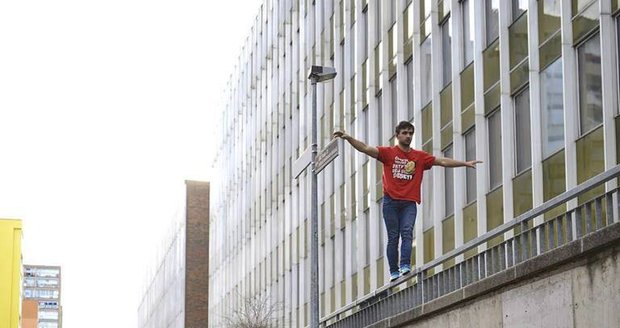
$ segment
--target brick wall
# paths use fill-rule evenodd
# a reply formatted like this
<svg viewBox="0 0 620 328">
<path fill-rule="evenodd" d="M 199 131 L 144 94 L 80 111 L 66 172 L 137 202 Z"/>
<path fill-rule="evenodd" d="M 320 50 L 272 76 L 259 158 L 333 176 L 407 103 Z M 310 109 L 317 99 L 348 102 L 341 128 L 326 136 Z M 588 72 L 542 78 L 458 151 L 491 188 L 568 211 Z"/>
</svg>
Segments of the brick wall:
<svg viewBox="0 0 620 328">
<path fill-rule="evenodd" d="M 186 275 L 185 298 L 185 328 L 197 328 L 208 327 L 208 277 L 209 269 L 208 265 L 209 255 L 208 257 L 209 245 L 208 239 L 209 233 L 209 182 L 186 181 Z"/>
</svg>

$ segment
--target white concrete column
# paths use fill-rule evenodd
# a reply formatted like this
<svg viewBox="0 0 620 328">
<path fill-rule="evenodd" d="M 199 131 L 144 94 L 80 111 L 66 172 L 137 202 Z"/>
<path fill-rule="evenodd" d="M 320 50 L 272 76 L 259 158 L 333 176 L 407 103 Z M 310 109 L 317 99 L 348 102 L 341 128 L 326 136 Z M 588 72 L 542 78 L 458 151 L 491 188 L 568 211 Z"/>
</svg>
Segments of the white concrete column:
<svg viewBox="0 0 620 328">
<path fill-rule="evenodd" d="M 487 122 L 484 111 L 484 86 L 483 57 L 482 52 L 486 47 L 486 33 L 484 17 L 485 10 L 484 1 L 475 1 L 469 0 L 474 6 L 474 12 L 483 14 L 476 14 L 474 18 L 475 33 L 474 42 L 474 74 L 475 94 L 474 98 L 475 108 L 475 124 L 476 158 L 485 162 L 478 165 L 476 172 L 477 195 L 477 226 L 478 237 L 487 231 L 487 220 L 486 197 L 488 190 L 488 176 L 489 166 Z M 481 252 L 486 249 L 486 244 L 478 245 L 478 251 Z"/>
<path fill-rule="evenodd" d="M 563 89 L 564 105 L 564 116 L 565 150 L 566 190 L 569 190 L 577 185 L 576 145 L 575 141 L 579 138 L 579 114 L 577 65 L 576 50 L 573 46 L 572 17 L 571 1 L 567 0 L 562 0 L 561 13 L 561 20 L 563 71 L 564 91 Z M 577 204 L 577 199 L 573 199 L 567 203 L 567 210 L 574 208 Z"/>
<path fill-rule="evenodd" d="M 616 138 L 615 117 L 618 113 L 618 65 L 617 60 L 618 48 L 618 38 L 614 19 L 620 19 L 620 18 L 614 18 L 611 14 L 611 4 L 610 0 L 599 0 L 601 14 L 600 19 L 601 64 L 602 76 L 602 92 L 603 120 L 605 155 L 605 168 L 606 170 L 616 166 L 617 159 L 616 148 Z M 614 189 L 617 185 L 616 178 L 606 183 L 606 192 Z"/>
</svg>

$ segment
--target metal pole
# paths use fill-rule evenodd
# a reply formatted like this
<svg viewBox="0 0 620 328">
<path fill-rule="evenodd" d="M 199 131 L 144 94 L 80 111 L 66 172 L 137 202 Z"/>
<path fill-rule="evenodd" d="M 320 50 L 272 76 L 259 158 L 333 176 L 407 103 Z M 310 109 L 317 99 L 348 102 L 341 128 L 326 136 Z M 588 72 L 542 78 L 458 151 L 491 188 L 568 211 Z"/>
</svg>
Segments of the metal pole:
<svg viewBox="0 0 620 328">
<path fill-rule="evenodd" d="M 312 150 L 311 165 L 312 169 L 311 196 L 311 256 L 311 312 L 310 328 L 319 328 L 319 269 L 318 246 L 318 199 L 317 176 L 315 168 L 315 161 L 317 154 L 318 147 L 317 142 L 317 79 L 311 78 L 312 92 Z"/>
</svg>

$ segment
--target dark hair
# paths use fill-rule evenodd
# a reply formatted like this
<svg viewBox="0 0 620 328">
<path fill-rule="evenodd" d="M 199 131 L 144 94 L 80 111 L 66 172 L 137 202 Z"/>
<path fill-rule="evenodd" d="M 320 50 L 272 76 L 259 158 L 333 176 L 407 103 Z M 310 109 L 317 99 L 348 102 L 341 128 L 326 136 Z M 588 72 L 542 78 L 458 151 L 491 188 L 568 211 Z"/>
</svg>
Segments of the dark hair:
<svg viewBox="0 0 620 328">
<path fill-rule="evenodd" d="M 395 133 L 398 134 L 403 130 L 411 129 L 411 130 L 415 131 L 414 125 L 411 123 L 407 121 L 402 121 L 398 123 L 398 124 L 395 128 Z"/>
</svg>

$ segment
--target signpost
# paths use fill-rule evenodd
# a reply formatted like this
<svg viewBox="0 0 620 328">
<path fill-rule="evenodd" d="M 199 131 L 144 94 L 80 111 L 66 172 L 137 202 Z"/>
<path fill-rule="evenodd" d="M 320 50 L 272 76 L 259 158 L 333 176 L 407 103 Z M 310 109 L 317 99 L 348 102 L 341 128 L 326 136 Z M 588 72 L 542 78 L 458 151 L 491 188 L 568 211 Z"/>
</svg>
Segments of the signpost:
<svg viewBox="0 0 620 328">
<path fill-rule="evenodd" d="M 311 305 L 310 328 L 319 328 L 319 303 L 318 250 L 318 201 L 317 178 L 318 173 L 322 170 L 337 157 L 342 147 L 342 142 L 338 139 L 332 140 L 317 156 L 317 100 L 316 83 L 332 80 L 336 75 L 335 69 L 330 67 L 312 66 L 309 77 L 312 87 L 312 143 L 311 148 L 307 149 L 293 164 L 293 175 L 297 178 L 310 164 L 312 169 L 311 222 L 311 235 L 310 242 L 311 254 L 310 258 L 311 262 L 311 282 L 310 291 Z"/>
</svg>

